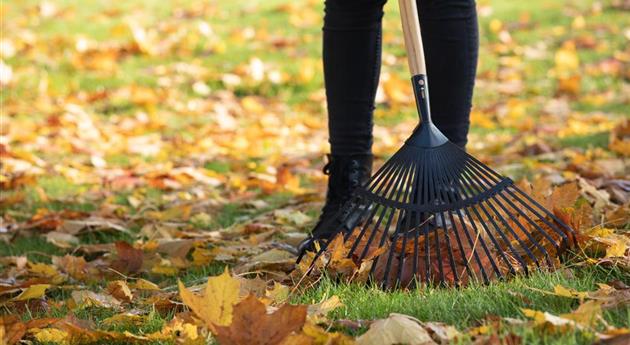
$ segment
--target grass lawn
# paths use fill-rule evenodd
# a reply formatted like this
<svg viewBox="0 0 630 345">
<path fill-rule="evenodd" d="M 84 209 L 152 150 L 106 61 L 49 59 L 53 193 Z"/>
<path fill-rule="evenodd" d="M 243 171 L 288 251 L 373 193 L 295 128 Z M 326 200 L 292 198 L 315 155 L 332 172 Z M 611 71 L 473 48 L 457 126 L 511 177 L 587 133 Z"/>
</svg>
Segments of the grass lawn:
<svg viewBox="0 0 630 345">
<path fill-rule="evenodd" d="M 153 240 L 146 234 L 146 225 L 172 223 L 178 229 L 221 233 L 257 219 L 277 219 L 275 237 L 285 239 L 288 233 L 306 233 L 314 223 L 323 193 L 323 177 L 319 172 L 322 154 L 327 151 L 325 111 L 320 61 L 323 0 L 286 1 L 132 0 L 121 2 L 58 0 L 45 2 L 25 0 L 0 3 L 3 35 L 19 53 L 2 52 L 2 62 L 12 69 L 12 78 L 1 90 L 0 155 L 12 161 L 2 165 L 0 210 L 2 215 L 0 249 L 0 278 L 10 280 L 10 257 L 26 256 L 29 263 L 51 263 L 56 256 L 77 255 L 77 247 L 122 241 L 145 245 Z M 609 149 L 611 130 L 622 118 L 630 118 L 628 90 L 628 13 L 611 6 L 612 1 L 520 1 L 479 0 L 480 56 L 469 150 L 511 177 L 551 175 L 567 181 L 579 175 L 571 165 L 616 160 L 627 165 L 627 158 Z M 541 272 L 503 282 L 453 289 L 429 287 L 411 291 L 383 291 L 377 288 L 338 283 L 325 278 L 313 287 L 291 296 L 291 303 L 313 303 L 338 295 L 344 306 L 329 313 L 329 320 L 370 320 L 396 313 L 411 315 L 422 321 L 441 321 L 464 331 L 493 323 L 494 317 L 524 319 L 522 307 L 556 314 L 569 313 L 579 305 L 578 300 L 543 293 L 560 285 L 580 291 L 597 290 L 597 284 L 618 280 L 630 284 L 627 270 L 574 263 L 556 272 Z M 380 161 L 392 154 L 416 120 L 413 105 L 395 96 L 408 77 L 396 1 L 386 4 L 382 92 L 376 108 L 375 150 Z M 110 308 L 88 306 L 72 309 L 60 302 L 72 298 L 72 287 L 56 286 L 47 291 L 49 306 L 43 310 L 27 305 L 20 315 L 24 321 L 44 317 L 64 317 L 70 313 L 108 330 L 147 334 L 161 330 L 176 313 L 149 311 L 139 324 L 102 325 L 102 321 L 118 313 Z M 45 230 L 11 234 L 10 224 L 30 224 L 50 214 L 66 217 L 72 212 L 124 219 L 126 231 L 81 231 L 76 242 L 64 247 L 47 238 Z M 585 331 L 547 332 L 521 325 L 504 323 L 490 332 L 519 334 L 523 344 L 591 344 L 595 335 Z M 222 273 L 226 263 L 217 261 L 178 270 L 172 275 L 146 271 L 138 275 L 155 283 L 165 292 L 176 293 L 178 278 L 188 286 L 203 283 L 206 277 Z M 578 85 L 562 85 L 563 48 L 579 60 L 579 66 L 567 73 L 579 74 Z M 603 311 L 604 322 L 616 327 L 630 326 L 630 310 L 627 306 Z M 102 291 L 107 281 L 77 282 L 81 289 Z M 289 187 L 277 188 L 284 165 L 290 166 Z M 544 145 L 553 156 L 539 157 L 525 153 Z M 331 327 L 354 336 L 366 331 L 335 326 Z M 292 211 L 289 216 L 273 213 L 278 209 Z M 4 305 L 0 315 L 16 313 Z M 618 162 L 599 169 L 617 169 Z M 460 341 L 471 343 L 471 334 Z M 238 259 L 226 264 L 237 267 Z"/>
</svg>

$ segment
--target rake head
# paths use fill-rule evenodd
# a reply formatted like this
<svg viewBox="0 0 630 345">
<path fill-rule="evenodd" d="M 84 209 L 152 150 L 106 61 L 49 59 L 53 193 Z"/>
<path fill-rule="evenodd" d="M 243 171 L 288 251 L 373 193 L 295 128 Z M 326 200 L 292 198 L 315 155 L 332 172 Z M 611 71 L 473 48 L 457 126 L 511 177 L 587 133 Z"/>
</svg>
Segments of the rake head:
<svg viewBox="0 0 630 345">
<path fill-rule="evenodd" d="M 460 285 L 475 281 L 486 282 L 519 273 L 527 274 L 530 270 L 554 266 L 557 259 L 575 240 L 573 230 L 516 186 L 511 179 L 502 176 L 451 142 L 431 123 L 425 76 L 416 74 L 412 79 L 417 102 L 422 121 L 408 140 L 355 194 L 337 216 L 341 225 L 333 239 L 320 242 L 320 249 L 311 257 L 311 270 L 319 263 L 326 265 L 339 260 L 342 255 L 353 262 L 368 278 L 384 287 L 411 287 L 417 284 L 435 284 Z"/>
</svg>

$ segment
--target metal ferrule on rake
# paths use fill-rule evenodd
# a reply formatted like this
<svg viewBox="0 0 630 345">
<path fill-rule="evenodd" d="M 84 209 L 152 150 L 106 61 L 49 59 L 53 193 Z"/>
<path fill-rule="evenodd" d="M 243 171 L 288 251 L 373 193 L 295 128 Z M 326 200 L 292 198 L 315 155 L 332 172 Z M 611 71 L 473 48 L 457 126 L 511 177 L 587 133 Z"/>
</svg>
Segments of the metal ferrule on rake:
<svg viewBox="0 0 630 345">
<path fill-rule="evenodd" d="M 412 81 L 420 122 L 406 142 L 371 178 L 367 183 L 356 190 L 355 195 L 338 214 L 342 228 L 336 230 L 339 236 L 343 236 L 343 247 L 347 256 L 358 265 L 368 262 L 370 279 L 385 288 L 400 287 L 412 287 L 419 284 L 461 285 L 476 281 L 485 283 L 519 273 L 528 274 L 532 268 L 554 267 L 554 259 L 563 253 L 575 239 L 573 230 L 532 198 L 516 187 L 511 179 L 502 176 L 448 140 L 432 122 L 429 101 L 428 84 L 415 0 L 399 0 Z M 321 241 L 321 247 L 312 260 L 311 269 L 323 258 L 331 255 L 328 251 L 329 241 Z"/>
</svg>

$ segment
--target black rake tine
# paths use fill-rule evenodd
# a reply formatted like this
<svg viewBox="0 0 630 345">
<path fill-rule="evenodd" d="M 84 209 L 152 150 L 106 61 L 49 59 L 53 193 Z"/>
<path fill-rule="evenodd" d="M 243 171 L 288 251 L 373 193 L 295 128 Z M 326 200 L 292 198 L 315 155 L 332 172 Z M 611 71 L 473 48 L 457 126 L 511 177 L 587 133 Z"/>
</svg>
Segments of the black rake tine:
<svg viewBox="0 0 630 345">
<path fill-rule="evenodd" d="M 546 209 L 530 196 L 525 193 L 521 190 L 515 186 L 512 186 L 515 191 L 523 196 L 534 205 L 545 213 L 559 225 L 566 230 L 571 235 L 574 245 L 576 244 L 575 231 L 568 226 L 562 221 L 556 217 L 553 213 Z M 531 208 L 531 206 L 524 202 L 517 196 L 508 189 L 508 192 L 512 195 L 517 199 L 531 211 L 535 214 L 553 230 L 561 236 L 564 242 L 568 242 L 570 240 L 565 233 L 561 230 L 554 224 L 549 222 L 542 216 L 536 211 Z"/>
<path fill-rule="evenodd" d="M 388 174 L 391 174 L 392 170 L 394 170 L 398 167 L 394 164 L 392 164 L 391 160 L 386 161 L 379 169 L 370 179 L 366 185 L 366 190 L 371 191 L 383 180 L 384 176 L 388 176 Z M 387 180 L 387 178 L 384 179 Z"/>
<path fill-rule="evenodd" d="M 370 214 L 364 223 L 357 238 L 354 241 L 352 246 L 348 253 L 347 257 L 350 258 L 356 249 L 362 238 L 366 232 L 369 228 L 373 217 L 382 206 L 377 204 L 372 209 Z M 348 238 L 344 238 L 344 241 L 347 241 L 354 230 L 352 229 L 348 234 Z M 361 212 L 361 218 L 365 212 L 365 210 Z M 378 224 L 375 226 L 378 227 Z"/>
<path fill-rule="evenodd" d="M 564 222 L 560 220 L 552 213 L 541 205 L 539 203 L 526 193 L 525 193 L 517 187 L 513 185 L 512 188 L 525 197 L 529 201 L 553 219 L 557 223 L 566 230 L 572 235 L 574 242 L 575 240 L 575 232 L 568 226 Z M 473 157 L 471 156 L 476 164 L 490 173 L 495 176 L 502 177 L 499 174 Z M 568 240 L 565 233 L 559 230 L 558 234 L 562 236 L 564 240 Z M 545 221 L 545 217 L 543 217 L 536 212 L 535 213 L 541 220 Z M 547 224 L 556 232 L 557 227 Z"/>
<path fill-rule="evenodd" d="M 510 272 L 515 275 L 516 271 L 509 259 L 505 255 L 504 251 L 497 241 L 495 237 L 492 232 L 484 221 L 476 207 L 471 207 L 471 209 L 479 221 L 487 235 L 489 236 L 491 241 L 501 257 L 505 262 L 509 268 Z M 468 172 L 464 169 L 462 172 L 462 180 L 472 191 L 477 189 L 477 187 L 472 185 L 472 183 L 468 178 Z M 492 255 L 488 253 L 488 257 L 492 260 Z M 473 220 L 472 224 L 475 224 L 474 220 L 471 216 L 472 221 Z"/>
<path fill-rule="evenodd" d="M 383 286 L 386 287 L 389 283 L 389 274 L 391 269 L 391 265 L 393 261 L 393 255 L 395 251 L 396 242 L 397 242 L 400 231 L 400 227 L 402 226 L 403 218 L 399 212 L 399 216 L 397 220 L 396 228 L 392 237 L 389 251 L 388 255 L 385 269 L 384 274 Z M 380 246 L 384 245 L 384 241 L 387 237 L 387 228 L 386 228 L 382 237 Z M 395 198 L 395 200 L 400 200 L 400 193 L 398 193 Z M 411 169 L 415 164 L 415 160 L 413 164 L 408 164 Z M 392 209 L 392 217 L 396 210 L 397 209 Z M 375 264 L 376 263 L 379 258 L 375 260 Z M 402 248 L 403 253 L 405 248 Z M 403 239 L 404 242 L 404 236 Z"/>
<path fill-rule="evenodd" d="M 386 240 L 389 235 L 388 233 L 389 227 L 390 227 L 394 217 L 395 213 L 396 213 L 395 208 L 392 208 L 386 225 L 383 230 L 383 232 L 379 241 L 379 243 L 378 248 L 383 247 L 384 244 Z M 375 258 L 374 258 L 370 272 L 370 275 L 373 275 L 376 267 L 377 267 L 377 264 L 381 257 L 381 255 L 380 255 Z"/>
<path fill-rule="evenodd" d="M 465 206 L 463 209 L 456 212 L 459 218 L 460 222 L 472 251 L 472 253 L 481 272 L 484 278 L 484 282 L 488 283 L 488 278 L 480 259 L 476 249 L 476 242 L 473 242 L 472 240 L 464 219 L 461 213 L 466 211 Z M 452 181 L 454 181 L 453 186 L 458 196 L 465 194 L 467 200 L 470 196 L 466 193 L 460 192 L 460 187 L 463 190 L 460 179 L 461 179 L 461 169 L 464 167 L 455 167 L 454 170 L 456 169 L 460 170 L 459 175 L 457 172 L 447 168 L 444 169 L 445 172 Z M 465 253 L 457 230 L 455 232 L 456 238 L 461 251 Z M 469 276 L 472 277 L 470 268 L 468 265 L 470 258 L 466 258 L 465 265 Z M 451 221 L 454 225 L 455 221 L 451 209 L 449 212 Z M 472 217 L 468 216 L 471 220 L 471 224 L 473 224 Z M 479 233 L 477 233 L 477 237 L 479 237 Z M 447 166 L 451 166 L 449 163 Z"/>
<path fill-rule="evenodd" d="M 480 161 L 475 157 L 471 155 L 467 155 L 471 162 L 472 160 L 473 164 L 475 164 L 482 167 L 489 173 L 494 176 L 494 177 L 497 181 L 497 182 L 504 178 L 504 177 L 486 165 Z"/>
<path fill-rule="evenodd" d="M 459 278 L 457 273 L 457 269 L 454 261 L 451 242 L 450 241 L 450 237 L 448 233 L 449 232 L 443 210 L 442 212 L 439 212 L 442 222 L 442 227 L 448 250 L 447 252 L 450 265 L 454 276 L 454 280 L 455 284 L 459 284 Z M 437 181 L 436 192 L 438 192 L 441 198 L 444 203 L 449 202 L 448 193 L 445 194 L 444 188 L 447 188 L 447 185 L 443 183 L 443 171 L 436 174 Z M 440 167 L 440 157 L 439 153 L 434 155 L 437 161 L 435 167 Z"/>
<path fill-rule="evenodd" d="M 502 215 L 491 201 L 496 201 L 494 195 L 485 200 L 485 201 L 490 209 L 494 212 L 499 220 L 512 235 L 523 249 L 529 258 L 539 267 L 540 263 L 536 257 L 520 238 L 513 229 L 507 222 Z M 533 239 L 530 234 L 522 225 L 518 220 L 513 218 L 510 212 L 500 203 L 496 202 L 503 211 L 518 224 L 528 237 L 539 249 L 544 250 L 540 244 Z M 475 166 L 471 167 L 479 174 L 475 175 L 483 180 L 487 181 L 483 175 Z M 503 237 L 504 234 L 497 228 L 501 233 Z"/>
<path fill-rule="evenodd" d="M 328 245 L 330 241 L 320 241 L 320 248 L 315 255 L 312 260 L 306 273 L 306 275 L 310 274 L 314 268 L 317 261 L 326 250 Z M 324 266 L 327 267 L 327 266 L 328 265 Z"/>
<path fill-rule="evenodd" d="M 421 279 L 416 279 L 416 276 L 419 275 L 418 268 L 418 255 L 419 245 L 418 241 L 419 233 L 419 229 L 415 229 L 414 231 L 415 233 L 413 237 L 414 243 L 414 248 L 412 270 L 412 276 L 415 286 L 415 282 Z M 420 220 L 419 216 L 419 212 L 413 212 L 412 215 L 414 224 L 418 223 Z"/>
<path fill-rule="evenodd" d="M 396 232 L 393 238 L 391 246 L 390 246 L 387 258 L 386 266 L 385 270 L 383 274 L 382 287 L 384 288 L 388 288 L 389 284 L 389 277 L 395 251 L 395 243 L 397 240 L 398 235 Z"/>
<path fill-rule="evenodd" d="M 408 220 L 411 219 L 411 224 L 407 223 L 406 232 L 412 231 L 414 246 L 412 269 L 412 282 L 413 286 L 416 286 L 419 279 L 416 277 L 419 275 L 418 268 L 418 260 L 419 242 L 418 238 L 420 235 L 418 226 L 413 225 L 413 230 L 411 230 L 412 224 L 420 224 L 420 212 L 413 211 L 407 216 Z M 413 188 L 408 200 L 409 204 L 414 204 L 421 196 L 419 195 L 420 191 L 419 185 L 423 179 L 426 169 L 424 165 L 425 161 L 423 155 L 419 155 L 416 159 L 418 167 L 415 174 L 415 179 L 412 185 Z"/>
<path fill-rule="evenodd" d="M 379 182 L 378 188 L 375 190 L 372 188 L 367 191 L 375 195 L 380 195 L 384 187 L 386 190 L 382 192 L 387 193 L 391 187 L 392 183 L 397 177 L 398 174 L 403 170 L 404 166 L 391 164 L 392 168 L 393 169 L 389 170 L 385 178 Z"/>
<path fill-rule="evenodd" d="M 440 279 L 440 283 L 445 282 L 443 262 L 441 257 L 439 233 L 436 223 L 436 229 L 432 230 L 435 238 L 436 254 L 436 258 L 439 265 L 438 266 L 439 275 Z M 438 201 L 437 187 L 435 183 L 436 179 L 432 176 L 435 172 L 434 169 L 429 169 L 428 187 L 429 191 L 429 198 L 428 202 L 431 203 Z M 434 155 L 431 155 L 427 158 L 434 161 Z M 424 241 L 428 242 L 428 236 Z M 432 166 L 435 166 L 435 162 L 433 162 Z M 435 213 L 432 214 L 435 216 Z M 437 219 L 434 220 L 437 222 Z"/>
<path fill-rule="evenodd" d="M 449 232 L 444 215 L 444 212 L 439 212 L 440 216 L 442 220 L 443 225 L 442 227 L 446 241 L 448 249 L 447 252 L 448 256 L 448 260 L 452 270 L 454 278 L 454 282 L 457 286 L 459 283 L 459 276 L 457 272 L 457 268 L 455 264 L 453 254 L 452 247 L 450 239 Z"/>
<path fill-rule="evenodd" d="M 451 176 L 446 167 L 450 165 L 447 160 L 444 159 L 443 155 L 438 155 L 438 157 L 443 164 L 441 164 L 442 170 L 443 173 L 439 175 L 443 185 L 447 188 L 450 188 L 453 183 L 448 183 L 448 179 L 444 176 L 446 175 Z M 461 240 L 459 236 L 458 230 L 455 226 L 455 221 L 453 215 L 453 210 L 449 209 L 448 214 L 453 227 L 453 232 L 455 235 L 457 243 L 461 252 L 465 253 Z M 453 261 L 452 249 L 451 251 L 450 246 L 450 240 L 448 236 L 448 230 L 445 226 L 445 233 L 447 236 L 447 242 L 449 246 L 449 254 L 451 261 L 451 265 L 453 269 L 455 280 L 459 282 L 459 275 Z M 447 200 L 452 203 L 459 201 L 460 200 L 450 200 L 452 199 L 449 193 L 450 191 L 442 191 L 442 195 L 445 195 Z M 470 268 L 467 261 L 465 259 L 464 264 L 470 275 Z M 443 222 L 445 225 L 444 216 L 442 212 Z"/>
<path fill-rule="evenodd" d="M 361 255 L 360 261 L 364 258 L 371 243 L 378 229 L 378 225 L 380 225 L 382 219 L 388 211 L 386 206 L 383 211 L 380 215 L 377 224 L 373 229 L 372 233 Z M 389 193 L 388 198 L 393 198 L 397 188 L 393 188 L 391 191 L 389 190 L 395 179 L 391 179 L 388 183 L 388 187 L 384 193 Z M 384 234 L 386 234 L 388 229 L 391 224 L 395 211 L 393 208 L 389 220 L 384 230 Z M 385 235 L 380 242 L 379 248 L 384 244 Z M 375 266 L 376 260 L 379 258 L 376 258 L 373 266 Z"/>
<path fill-rule="evenodd" d="M 429 285 L 431 281 L 431 265 L 429 237 L 429 222 L 434 215 L 429 215 L 427 219 L 422 219 L 423 223 L 424 235 L 425 253 L 424 257 L 425 261 L 425 280 L 427 285 Z M 428 185 L 422 187 L 422 196 L 421 198 L 422 204 L 427 204 L 429 199 L 429 189 Z M 422 181 L 428 181 L 429 172 L 428 165 L 428 159 L 424 159 L 425 168 L 423 172 L 424 173 Z"/>
<path fill-rule="evenodd" d="M 396 166 L 391 172 L 387 179 L 383 181 L 383 183 L 379 186 L 377 190 L 374 194 L 379 194 L 384 186 L 385 190 L 382 192 L 385 194 L 390 193 L 391 196 L 396 190 L 395 186 L 395 182 L 401 175 L 405 173 L 403 166 Z M 362 230 L 362 233 L 369 228 L 370 221 L 374 215 L 376 210 L 370 215 L 366 221 Z M 356 243 L 358 243 L 360 239 L 358 236 Z M 352 253 L 354 249 L 349 252 Z M 361 216 L 363 216 L 363 212 Z"/>
<path fill-rule="evenodd" d="M 535 215 L 555 232 L 562 237 L 563 241 L 567 241 L 568 239 L 565 233 L 559 229 L 556 225 L 547 221 L 546 217 L 542 216 L 539 212 L 533 209 L 529 204 L 525 202 L 511 191 L 511 189 L 518 191 L 518 193 L 525 196 L 530 202 L 536 206 L 566 230 L 574 237 L 574 231 L 560 220 L 548 210 L 541 205 L 513 184 L 504 190 L 519 202 L 519 203 L 527 208 L 531 212 L 535 214 Z M 542 229 L 541 227 L 536 224 L 538 230 L 553 243 L 555 248 L 559 251 L 559 248 L 555 240 L 551 239 L 547 232 Z M 477 160 L 475 160 L 475 165 L 499 177 L 500 175 L 481 163 Z M 512 206 L 516 209 L 519 208 Z"/>
<path fill-rule="evenodd" d="M 398 279 L 401 283 L 404 266 L 404 261 L 406 244 L 407 240 L 407 232 L 410 226 L 410 222 L 411 212 L 406 211 L 401 211 L 401 215 L 403 215 L 406 223 L 403 227 L 404 230 L 403 235 L 403 241 L 399 261 L 399 266 Z M 403 201 L 407 199 L 413 189 L 415 183 L 417 179 L 417 163 L 414 159 L 412 172 L 409 177 L 407 181 L 407 188 L 402 198 Z"/>
<path fill-rule="evenodd" d="M 360 262 L 364 259 L 367 254 L 370 245 L 378 231 L 377 231 L 379 227 L 387 212 L 388 207 L 384 206 L 383 206 L 380 213 L 379 214 L 377 221 L 374 226 L 372 231 L 370 231 L 370 235 L 366 244 L 362 251 L 360 256 L 358 260 L 358 262 Z M 353 249 L 351 249 L 351 252 L 355 252 L 353 251 L 356 250 L 356 245 L 358 245 L 358 241 L 354 244 L 353 245 Z"/>
<path fill-rule="evenodd" d="M 403 233 L 402 238 L 402 244 L 400 252 L 398 261 L 399 263 L 397 277 L 396 281 L 397 280 L 402 286 L 402 275 L 404 267 L 404 262 L 405 252 L 407 241 L 407 237 L 405 233 Z M 401 214 L 405 214 L 404 221 L 407 225 L 408 227 L 409 221 L 409 216 L 406 216 L 406 212 L 402 212 Z M 405 225 L 402 225 L 403 229 L 405 228 Z M 396 248 L 392 245 L 392 249 Z"/>
<path fill-rule="evenodd" d="M 483 201 L 481 201 L 477 204 L 488 218 L 488 219 L 497 231 L 497 232 L 504 242 L 514 255 L 515 258 L 523 268 L 526 273 L 528 272 L 528 268 L 525 262 L 518 252 L 514 249 L 507 237 L 498 225 L 494 220 L 491 215 L 486 208 Z M 469 171 L 465 171 L 469 174 L 473 176 L 470 177 L 478 178 L 480 176 L 472 174 L 473 173 Z M 498 248 L 500 252 L 503 249 Z"/>
<path fill-rule="evenodd" d="M 462 212 L 466 213 L 466 216 L 471 219 L 471 224 L 474 228 L 477 239 L 481 238 L 480 233 L 477 229 L 472 218 L 465 206 L 462 210 L 457 212 L 461 224 L 469 244 L 471 246 L 477 265 L 480 269 L 486 283 L 488 282 L 488 277 L 477 252 L 476 245 L 476 241 L 473 242 L 463 217 Z M 463 192 L 465 191 L 461 182 L 461 170 L 463 169 L 463 165 L 458 167 L 459 173 L 455 170 L 456 168 L 449 164 L 450 169 L 445 169 L 446 174 L 455 182 L 453 187 L 454 187 L 458 196 L 465 194 L 466 198 L 471 198 L 470 191 Z M 465 252 L 458 233 L 456 230 L 455 235 L 459 244 L 461 251 Z M 486 251 L 486 255 L 491 258 L 490 254 L 483 241 L 482 245 Z M 466 258 L 466 267 L 470 272 L 470 267 L 468 265 L 470 258 Z M 499 273 L 498 269 L 494 265 L 494 261 L 490 260 L 498 274 Z M 449 211 L 451 217 L 451 221 L 455 223 L 452 213 Z M 462 192 L 459 191 L 461 186 Z"/>
<path fill-rule="evenodd" d="M 491 201 L 495 199 L 492 197 L 485 201 L 489 207 L 494 213 L 500 221 L 505 227 L 512 235 L 523 249 L 529 258 L 530 258 L 539 268 L 540 264 L 537 258 L 531 251 L 527 245 L 523 242 L 513 229 L 507 222 L 501 213 L 497 209 Z M 525 231 L 529 238 L 531 237 L 527 231 Z M 507 239 L 507 234 L 506 237 Z"/>
<path fill-rule="evenodd" d="M 392 208 L 390 215 L 390 217 L 388 220 L 387 225 L 384 229 L 380 239 L 378 247 L 383 247 L 384 244 L 386 240 L 389 235 L 388 231 L 389 227 L 390 226 L 396 212 L 396 208 Z M 371 274 L 373 273 L 381 256 L 380 255 L 374 259 L 371 270 Z M 384 276 L 388 274 L 389 269 L 386 269 L 385 275 Z M 393 244 L 392 247 L 393 249 Z M 391 252 L 391 247 L 390 250 Z"/>
<path fill-rule="evenodd" d="M 496 202 L 512 220 L 523 232 L 536 248 L 538 248 L 544 256 L 547 263 L 550 267 L 552 265 L 550 257 L 548 252 L 540 242 L 533 237 L 530 231 L 526 228 L 524 226 L 519 220 L 514 213 L 507 210 L 506 206 L 498 200 L 496 196 L 492 198 L 496 201 Z M 519 211 L 515 209 L 517 212 Z"/>
<path fill-rule="evenodd" d="M 361 232 L 353 244 L 347 256 L 350 257 L 356 249 L 360 241 L 367 229 L 369 229 L 369 221 L 366 221 Z M 384 195 L 389 193 L 390 198 L 395 193 L 396 189 L 391 187 L 395 185 L 394 181 L 399 177 L 397 172 L 396 176 L 388 181 L 384 191 L 383 190 Z M 380 215 L 378 220 L 373 229 L 373 232 L 376 232 L 380 223 L 385 212 L 380 214 Z M 367 252 L 370 243 L 367 244 L 369 245 L 365 247 L 361 256 L 363 257 Z M 376 213 L 376 207 L 371 215 L 367 218 L 370 220 L 373 218 Z M 376 193 L 380 193 L 380 186 L 378 192 Z M 388 208 L 384 206 L 385 211 Z M 371 235 L 370 238 L 374 238 Z"/>
<path fill-rule="evenodd" d="M 388 235 L 387 230 L 390 227 L 394 217 L 395 213 L 394 209 L 392 209 L 392 210 L 389 214 L 388 221 L 387 219 L 386 225 L 384 228 L 383 234 L 381 236 L 379 247 L 379 248 L 382 247 Z M 378 256 L 374 258 L 371 269 L 370 270 L 370 276 L 373 276 L 376 267 L 378 262 L 382 255 L 378 255 Z M 375 236 L 377 232 L 376 229 L 371 236 L 371 238 Z M 384 208 L 386 209 L 382 212 L 387 212 L 387 208 Z M 367 249 L 363 249 L 366 251 L 367 253 Z M 366 248 L 368 247 L 367 245 Z"/>
<path fill-rule="evenodd" d="M 384 284 L 385 288 L 389 282 L 389 275 L 393 258 L 393 255 L 395 251 L 395 246 L 397 238 L 400 233 L 400 228 L 402 225 L 403 219 L 399 216 L 396 227 L 391 244 L 385 271 L 384 275 L 385 277 Z M 405 175 L 399 182 L 401 184 L 407 180 L 410 173 L 413 169 L 413 164 L 409 164 Z M 401 189 L 399 188 L 396 196 L 396 200 L 399 200 L 400 196 Z M 404 251 L 404 248 L 401 249 Z M 403 239 L 404 242 L 404 236 Z"/>
<path fill-rule="evenodd" d="M 546 231 L 535 222 L 532 217 L 528 217 L 526 213 L 515 205 L 504 193 L 509 193 L 508 189 L 502 191 L 498 195 L 503 199 L 515 210 L 524 218 L 531 224 L 553 245 L 556 250 L 560 249 L 558 245 L 555 240 L 551 237 L 547 231 Z M 520 201 L 519 204 L 523 204 Z M 537 217 L 539 219 L 541 218 Z"/>
<path fill-rule="evenodd" d="M 529 230 L 525 228 L 517 218 L 494 196 L 490 198 L 496 201 L 496 203 L 517 225 L 525 234 L 530 241 L 543 253 L 548 264 L 551 266 L 551 261 L 549 257 L 548 252 L 531 234 Z M 536 257 L 532 255 L 530 250 L 523 244 L 511 227 L 504 222 L 506 226 L 528 254 L 538 266 L 538 261 Z M 522 216 L 528 219 L 530 219 L 507 198 L 502 194 L 503 190 L 496 194 L 498 194 L 515 210 Z M 545 231 L 532 221 L 535 227 L 555 245 L 555 241 L 553 241 Z M 476 164 L 475 170 L 479 171 L 479 164 Z M 502 219 L 499 214 L 495 211 L 499 217 Z"/>
</svg>

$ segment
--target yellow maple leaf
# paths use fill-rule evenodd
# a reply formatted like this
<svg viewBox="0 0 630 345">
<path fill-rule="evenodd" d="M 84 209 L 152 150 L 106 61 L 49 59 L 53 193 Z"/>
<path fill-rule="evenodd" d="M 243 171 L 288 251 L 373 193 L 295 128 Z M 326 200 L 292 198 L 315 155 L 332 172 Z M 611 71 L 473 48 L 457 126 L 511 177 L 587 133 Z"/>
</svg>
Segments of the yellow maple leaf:
<svg viewBox="0 0 630 345">
<path fill-rule="evenodd" d="M 137 280 L 133 286 L 137 289 L 141 290 L 145 290 L 156 291 L 160 290 L 159 286 L 156 284 L 147 280 L 141 278 Z"/>
<path fill-rule="evenodd" d="M 521 310 L 526 317 L 533 319 L 536 326 L 546 326 L 550 327 L 555 330 L 562 330 L 575 328 L 577 325 L 575 321 L 562 317 L 554 315 L 550 313 L 536 310 L 522 308 Z"/>
<path fill-rule="evenodd" d="M 274 287 L 270 290 L 266 290 L 265 295 L 276 303 L 280 303 L 286 301 L 289 295 L 289 289 L 288 287 L 277 282 L 274 282 Z"/>
<path fill-rule="evenodd" d="M 39 342 L 44 343 L 48 343 L 59 344 L 64 345 L 69 344 L 70 337 L 69 333 L 63 330 L 58 329 L 54 328 L 47 328 L 45 329 L 35 329 L 31 330 L 35 339 Z"/>
<path fill-rule="evenodd" d="M 195 247 L 192 253 L 193 263 L 196 266 L 204 266 L 209 264 L 213 260 L 214 256 L 211 250 L 210 250 L 206 248 L 199 247 Z"/>
<path fill-rule="evenodd" d="M 29 271 L 35 275 L 47 278 L 54 284 L 61 284 L 66 278 L 59 272 L 55 266 L 47 264 L 41 263 L 29 263 Z"/>
<path fill-rule="evenodd" d="M 202 320 L 206 323 L 210 330 L 214 332 L 215 325 L 222 326 L 227 326 L 232 322 L 233 306 L 239 301 L 240 281 L 232 277 L 227 268 L 222 275 L 214 277 L 209 277 L 204 293 L 200 296 L 187 289 L 181 281 L 178 282 L 180 295 L 184 303 Z"/>
<path fill-rule="evenodd" d="M 561 285 L 557 285 L 555 286 L 554 287 L 554 293 L 559 296 L 573 298 L 577 298 L 581 300 L 582 300 L 587 297 L 588 297 L 588 292 L 581 292 L 574 289 L 567 288 Z"/>
<path fill-rule="evenodd" d="M 594 326 L 596 322 L 598 322 L 602 312 L 602 301 L 596 301 L 592 300 L 584 303 L 580 305 L 577 309 L 570 313 L 562 314 L 559 316 L 565 319 L 571 320 L 582 326 L 591 327 L 589 326 Z"/>
<path fill-rule="evenodd" d="M 324 329 L 311 322 L 306 322 L 303 327 L 301 333 L 293 334 L 283 340 L 282 345 L 297 344 L 331 344 L 346 345 L 355 344 L 354 340 L 350 337 L 340 332 L 328 332 Z"/>
<path fill-rule="evenodd" d="M 606 257 L 623 257 L 628 248 L 627 244 L 619 240 L 612 243 L 606 250 Z"/>
<path fill-rule="evenodd" d="M 39 276 L 48 277 L 54 277 L 60 274 L 56 267 L 52 265 L 41 263 L 29 263 L 29 270 L 30 272 Z"/>
<path fill-rule="evenodd" d="M 37 299 L 42 298 L 45 294 L 46 290 L 52 285 L 49 284 L 35 284 L 30 286 L 24 290 L 17 296 L 12 301 L 23 301 L 33 299 Z"/>
<path fill-rule="evenodd" d="M 562 47 L 556 51 L 554 58 L 556 71 L 560 76 L 565 76 L 569 73 L 573 73 L 579 69 L 580 62 L 575 45 L 575 43 L 571 41 L 568 41 L 563 43 Z"/>
<path fill-rule="evenodd" d="M 156 274 L 160 274 L 170 276 L 174 276 L 178 273 L 179 269 L 173 265 L 172 261 L 167 259 L 162 259 L 162 260 L 152 267 L 151 272 Z"/>
</svg>

